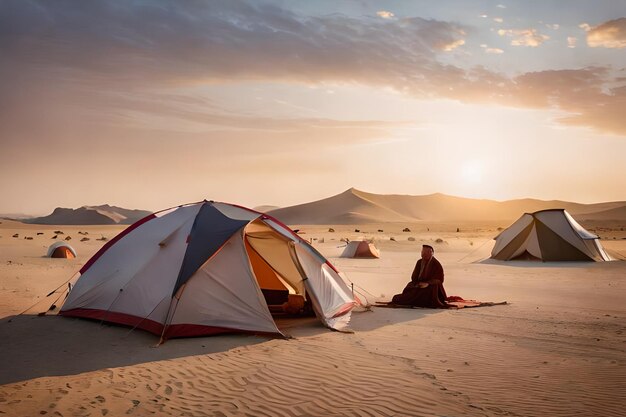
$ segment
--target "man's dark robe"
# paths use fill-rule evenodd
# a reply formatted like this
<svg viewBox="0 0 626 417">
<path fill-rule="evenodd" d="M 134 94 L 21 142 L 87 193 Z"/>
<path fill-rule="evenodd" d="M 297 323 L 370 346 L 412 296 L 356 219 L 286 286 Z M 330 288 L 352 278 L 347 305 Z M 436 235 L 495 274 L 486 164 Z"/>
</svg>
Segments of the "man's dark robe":
<svg viewBox="0 0 626 417">
<path fill-rule="evenodd" d="M 423 259 L 418 260 L 411 277 L 411 282 L 408 283 L 401 294 L 394 295 L 392 299 L 392 304 L 403 305 L 408 305 L 420 307 L 437 308 L 447 308 L 446 301 L 447 296 L 443 286 L 444 276 L 443 268 L 438 260 L 433 257 L 422 267 Z M 429 285 L 425 288 L 421 288 L 417 285 L 421 282 L 427 282 Z"/>
</svg>

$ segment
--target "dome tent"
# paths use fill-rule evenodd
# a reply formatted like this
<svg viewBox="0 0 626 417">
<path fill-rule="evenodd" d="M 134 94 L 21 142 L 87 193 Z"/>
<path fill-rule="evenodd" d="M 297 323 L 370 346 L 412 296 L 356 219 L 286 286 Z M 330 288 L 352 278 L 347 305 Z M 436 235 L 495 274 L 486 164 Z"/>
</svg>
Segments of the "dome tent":
<svg viewBox="0 0 626 417">
<path fill-rule="evenodd" d="M 166 338 L 204 335 L 235 331 L 281 334 L 270 313 L 263 291 L 277 290 L 308 297 L 319 319 L 328 327 L 339 330 L 346 326 L 356 301 L 336 269 L 318 252 L 286 226 L 270 216 L 242 207 L 224 203 L 204 201 L 157 212 L 136 222 L 110 241 L 86 263 L 78 273 L 60 313 L 65 316 L 90 318 L 138 327 Z"/>
<path fill-rule="evenodd" d="M 67 242 L 61 241 L 56 242 L 49 247 L 46 256 L 50 258 L 65 258 L 69 259 L 76 258 L 77 254 L 76 250 L 70 245 Z"/>
<path fill-rule="evenodd" d="M 502 260 L 525 259 L 538 259 L 544 261 L 607 261 L 611 260 L 599 241 L 599 237 L 585 229 L 564 209 L 550 209 L 524 214 L 515 222 L 496 237 L 496 242 L 491 254 L 491 258 Z"/>
<path fill-rule="evenodd" d="M 373 243 L 365 240 L 361 241 L 353 241 L 349 242 L 344 250 L 341 255 L 341 257 L 348 258 L 380 258 L 380 252 Z"/>
</svg>

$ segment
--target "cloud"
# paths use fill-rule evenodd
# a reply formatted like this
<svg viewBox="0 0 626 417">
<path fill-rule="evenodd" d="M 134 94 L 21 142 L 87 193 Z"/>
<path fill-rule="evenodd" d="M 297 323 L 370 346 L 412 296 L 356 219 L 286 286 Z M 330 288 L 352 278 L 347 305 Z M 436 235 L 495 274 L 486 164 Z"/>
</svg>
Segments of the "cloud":
<svg viewBox="0 0 626 417">
<path fill-rule="evenodd" d="M 485 53 L 492 54 L 501 54 L 505 52 L 502 49 L 498 48 L 492 48 L 487 46 L 489 45 L 485 44 L 482 44 L 479 46 L 485 50 Z"/>
<path fill-rule="evenodd" d="M 390 19 L 394 17 L 395 16 L 394 13 L 393 13 L 389 11 L 381 10 L 376 12 L 376 14 L 380 17 L 384 19 Z"/>
<path fill-rule="evenodd" d="M 497 8 L 506 9 L 506 6 L 501 4 L 499 4 L 496 6 Z"/>
<path fill-rule="evenodd" d="M 568 36 L 567 38 L 568 48 L 575 48 L 577 44 L 577 39 L 576 37 Z"/>
<path fill-rule="evenodd" d="M 452 51 L 460 46 L 464 45 L 466 41 L 462 39 L 458 39 L 447 44 L 442 44 L 438 47 L 442 50 L 448 52 Z"/>
<path fill-rule="evenodd" d="M 547 27 L 551 29 L 557 31 L 555 30 L 559 30 L 560 26 L 559 24 L 546 24 L 546 28 Z"/>
<path fill-rule="evenodd" d="M 388 137 L 390 129 L 386 124 L 326 120 L 247 117 L 221 109 L 213 103 L 175 91 L 189 91 L 198 85 L 244 81 L 268 81 L 315 84 L 327 81 L 389 86 L 418 95 L 434 93 L 431 84 L 440 83 L 452 69 L 436 61 L 438 55 L 463 45 L 464 28 L 455 24 L 417 18 L 371 21 L 338 16 L 305 18 L 275 7 L 251 5 L 240 2 L 216 2 L 213 8 L 209 2 L 185 2 L 170 10 L 167 2 L 89 2 L 67 3 L 51 1 L 0 3 L 0 48 L 4 53 L 0 78 L 12 81 L 0 83 L 0 132 L 5 141 L 43 143 L 54 138 L 70 145 L 73 141 L 93 141 L 92 131 L 107 132 L 112 143 L 132 141 L 142 136 L 137 132 L 151 132 L 154 139 L 165 132 L 174 137 L 187 137 L 202 134 L 205 141 L 223 142 L 225 146 L 257 148 L 254 143 L 262 137 L 268 144 L 283 140 L 294 146 L 313 144 L 361 143 Z"/>
<path fill-rule="evenodd" d="M 538 47 L 544 42 L 549 39 L 549 36 L 538 33 L 536 29 L 531 28 L 529 29 L 501 29 L 497 31 L 500 36 L 504 36 L 512 38 L 511 45 L 516 46 L 523 46 Z"/>
<path fill-rule="evenodd" d="M 151 142 L 166 141 L 170 138 L 180 138 L 183 144 L 186 140 L 220 143 L 232 151 L 245 147 L 256 153 L 258 141 L 285 149 L 310 148 L 316 143 L 329 147 L 339 143 L 347 145 L 366 143 L 390 136 L 392 130 L 403 123 L 372 120 L 334 120 L 325 118 L 275 117 L 251 115 L 222 108 L 206 98 L 163 92 L 149 92 L 145 91 L 121 92 L 102 91 L 85 93 L 80 91 L 68 92 L 64 85 L 54 89 L 46 89 L 46 96 L 39 96 L 41 106 L 32 103 L 22 112 L 8 112 L 8 116 L 0 115 L 3 135 L 7 144 L 23 142 L 26 138 L 45 147 L 53 139 L 70 147 L 78 141 L 90 142 L 98 136 L 111 147 L 126 146 L 129 138 L 140 140 L 149 148 Z"/>
<path fill-rule="evenodd" d="M 511 97 L 521 105 L 538 108 L 557 108 L 571 114 L 560 119 L 561 123 L 578 126 L 588 126 L 603 132 L 617 134 L 626 136 L 626 123 L 623 119 L 623 110 L 626 106 L 626 81 L 615 76 L 614 72 L 607 68 L 599 67 L 589 67 L 584 69 L 543 71 L 524 74 L 514 79 L 515 88 Z"/>
<path fill-rule="evenodd" d="M 56 78 L 75 79 L 84 76 L 92 81 L 125 84 L 152 84 L 162 82 L 173 84 L 239 79 L 256 79 L 279 78 L 305 82 L 332 79 L 344 80 L 351 77 L 357 80 L 373 78 L 392 67 L 414 66 L 416 70 L 437 70 L 436 52 L 451 50 L 461 45 L 465 35 L 464 27 L 453 23 L 417 18 L 366 20 L 337 15 L 314 17 L 304 17 L 274 6 L 239 2 L 184 2 L 171 9 L 167 1 L 125 2 L 92 1 L 73 4 L 51 1 L 3 2 L 1 6 L 10 9 L 0 14 L 3 35 L 0 39 L 0 47 L 13 62 L 12 67 L 39 68 L 44 76 L 51 71 Z"/>
<path fill-rule="evenodd" d="M 503 23 L 504 19 L 503 21 L 503 18 L 499 17 L 495 17 L 494 19 L 493 17 L 493 21 L 495 21 L 497 23 Z"/>
<path fill-rule="evenodd" d="M 359 19 L 341 15 L 303 16 L 275 6 L 241 2 L 180 2 L 173 9 L 167 1 L 138 2 L 114 1 L 66 2 L 53 0 L 27 1 L 0 1 L 0 48 L 3 52 L 0 79 L 12 81 L 0 83 L 0 124 L 3 136 L 10 126 L 13 140 L 35 136 L 45 140 L 48 126 L 56 126 L 59 136 L 78 137 L 86 133 L 75 124 L 91 122 L 148 130 L 154 125 L 163 130 L 180 129 L 183 121 L 186 134 L 208 132 L 207 137 L 216 138 L 215 131 L 228 132 L 227 138 L 240 139 L 256 128 L 282 138 L 304 132 L 304 137 L 340 137 L 342 130 L 355 140 L 384 136 L 386 127 L 381 125 L 332 125 L 332 121 L 314 122 L 310 119 L 276 120 L 233 114 L 211 102 L 177 92 L 208 84 L 250 81 L 314 84 L 329 82 L 391 88 L 419 99 L 443 98 L 472 103 L 495 103 L 510 106 L 560 109 L 573 114 L 562 123 L 586 125 L 599 130 L 626 135 L 626 120 L 617 109 L 625 108 L 623 92 L 609 69 L 583 69 L 560 73 L 567 83 L 551 72 L 533 73 L 514 78 L 479 67 L 461 68 L 444 62 L 442 56 L 464 44 L 469 28 L 460 24 L 419 18 Z M 500 35 L 512 38 L 512 45 L 538 46 L 548 38 L 533 29 L 499 30 Z M 501 53 L 500 49 L 485 46 L 485 53 Z"/>
<path fill-rule="evenodd" d="M 587 32 L 587 45 L 590 47 L 617 48 L 619 49 L 626 48 L 626 18 L 620 18 L 614 20 L 608 21 L 597 26 L 593 27 L 585 23 L 584 23 L 579 26 Z"/>
</svg>

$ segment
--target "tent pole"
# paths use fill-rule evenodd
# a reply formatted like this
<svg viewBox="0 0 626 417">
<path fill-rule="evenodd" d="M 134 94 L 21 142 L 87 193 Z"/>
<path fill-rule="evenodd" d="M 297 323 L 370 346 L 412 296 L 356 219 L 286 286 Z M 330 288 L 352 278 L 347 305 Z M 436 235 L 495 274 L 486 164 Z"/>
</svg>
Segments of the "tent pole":
<svg viewBox="0 0 626 417">
<path fill-rule="evenodd" d="M 159 346 L 165 342 L 165 334 L 168 327 L 172 320 L 177 308 L 179 300 L 183 292 L 186 287 L 186 283 L 181 286 L 181 288 L 177 292 L 178 296 L 174 295 L 172 298 L 172 303 L 170 303 L 170 307 L 168 311 L 161 335 L 158 343 L 155 347 Z M 172 309 L 172 304 L 175 300 L 176 304 Z M 171 316 L 170 314 L 171 311 Z"/>
<path fill-rule="evenodd" d="M 145 316 L 134 326 L 128 331 L 127 335 L 131 333 L 133 331 L 146 319 L 156 310 L 161 303 L 167 296 L 165 298 L 164 296 L 149 313 Z"/>
</svg>

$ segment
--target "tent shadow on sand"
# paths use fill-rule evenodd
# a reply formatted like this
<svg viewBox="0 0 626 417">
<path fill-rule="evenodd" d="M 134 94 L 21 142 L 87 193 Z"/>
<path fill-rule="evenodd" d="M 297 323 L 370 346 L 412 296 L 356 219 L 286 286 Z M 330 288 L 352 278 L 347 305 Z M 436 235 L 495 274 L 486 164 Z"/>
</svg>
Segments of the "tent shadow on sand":
<svg viewBox="0 0 626 417">
<path fill-rule="evenodd" d="M 54 316 L 19 315 L 0 318 L 0 338 L 3 342 L 0 347 L 0 385 L 23 381 L 41 377 L 73 375 L 110 368 L 129 366 L 157 361 L 225 352 L 231 349 L 265 343 L 274 338 L 252 334 L 224 334 L 201 337 L 172 339 L 157 347 L 158 338 L 148 332 L 105 322 Z M 358 312 L 352 316 L 350 327 L 355 332 L 364 332 L 403 322 L 411 321 L 445 311 L 434 309 L 386 309 L 373 307 L 372 311 Z M 283 333 L 294 338 L 316 336 L 326 334 L 338 337 L 350 337 L 351 335 L 332 331 L 325 327 L 314 317 L 282 317 L 276 319 L 276 323 Z"/>
<path fill-rule="evenodd" d="M 71 375 L 98 370 L 191 356 L 224 352 L 234 348 L 263 343 L 273 338 L 247 334 L 226 334 L 218 336 L 172 339 L 154 349 L 160 339 L 152 334 L 142 330 L 131 331 L 129 327 L 80 319 L 72 319 L 50 316 L 23 315 L 7 317 L 0 320 L 0 370 L 0 385 L 47 376 Z M 329 332 L 318 321 L 309 331 Z"/>
</svg>

